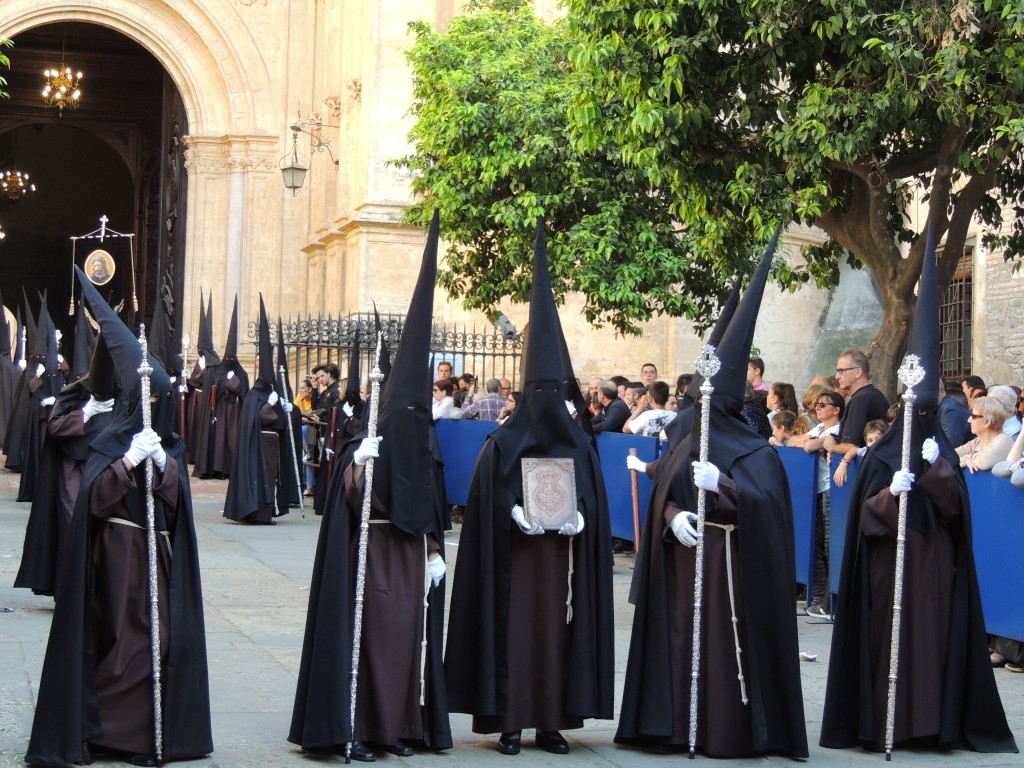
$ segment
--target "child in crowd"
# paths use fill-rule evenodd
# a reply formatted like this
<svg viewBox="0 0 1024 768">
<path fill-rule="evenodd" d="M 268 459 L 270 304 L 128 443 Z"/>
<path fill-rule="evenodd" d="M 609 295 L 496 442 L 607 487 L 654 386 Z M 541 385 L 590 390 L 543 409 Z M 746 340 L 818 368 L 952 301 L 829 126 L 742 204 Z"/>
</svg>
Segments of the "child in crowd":
<svg viewBox="0 0 1024 768">
<path fill-rule="evenodd" d="M 865 426 L 864 433 L 865 447 L 859 448 L 851 448 L 839 463 L 833 477 L 835 484 L 841 488 L 846 481 L 848 465 L 855 457 L 862 456 L 872 444 L 882 437 L 890 425 L 885 420 L 877 419 L 868 422 Z"/>
<path fill-rule="evenodd" d="M 775 414 L 771 423 L 772 429 L 772 435 L 769 439 L 770 444 L 777 447 L 783 447 L 788 446 L 790 438 L 796 434 L 800 434 L 804 425 L 795 412 L 788 410 L 779 410 Z"/>
</svg>

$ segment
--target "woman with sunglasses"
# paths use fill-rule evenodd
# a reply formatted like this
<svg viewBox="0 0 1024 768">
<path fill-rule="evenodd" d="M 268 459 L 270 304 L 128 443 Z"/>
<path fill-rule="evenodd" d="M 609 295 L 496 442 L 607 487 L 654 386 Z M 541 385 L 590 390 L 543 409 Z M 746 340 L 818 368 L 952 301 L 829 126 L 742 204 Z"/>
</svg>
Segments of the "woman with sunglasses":
<svg viewBox="0 0 1024 768">
<path fill-rule="evenodd" d="M 969 421 L 974 439 L 955 449 L 960 458 L 960 466 L 967 469 L 971 472 L 991 470 L 995 464 L 1006 459 L 1013 445 L 1013 439 L 1002 431 L 1002 425 L 1010 415 L 1001 402 L 992 397 L 985 396 L 972 400 Z"/>
</svg>

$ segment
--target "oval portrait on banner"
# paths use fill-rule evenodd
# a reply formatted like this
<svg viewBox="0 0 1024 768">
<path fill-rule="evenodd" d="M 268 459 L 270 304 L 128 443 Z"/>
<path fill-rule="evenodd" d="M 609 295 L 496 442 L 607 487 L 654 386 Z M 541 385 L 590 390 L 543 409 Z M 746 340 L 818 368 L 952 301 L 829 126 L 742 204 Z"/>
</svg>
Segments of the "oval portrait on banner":
<svg viewBox="0 0 1024 768">
<path fill-rule="evenodd" d="M 99 286 L 107 284 L 113 277 L 115 270 L 115 264 L 112 255 L 108 252 L 101 249 L 97 249 L 90 253 L 86 258 L 84 266 L 84 271 L 91 282 L 95 285 Z"/>
</svg>

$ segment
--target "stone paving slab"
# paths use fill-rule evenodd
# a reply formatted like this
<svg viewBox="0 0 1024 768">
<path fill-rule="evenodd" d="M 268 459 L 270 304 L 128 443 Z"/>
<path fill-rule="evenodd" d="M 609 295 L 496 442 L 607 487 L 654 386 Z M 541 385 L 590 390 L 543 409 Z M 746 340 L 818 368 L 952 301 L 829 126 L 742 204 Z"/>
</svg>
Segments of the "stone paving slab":
<svg viewBox="0 0 1024 768">
<path fill-rule="evenodd" d="M 238 525 L 224 520 L 220 514 L 227 482 L 192 480 L 204 588 L 215 751 L 208 759 L 179 764 L 184 768 L 305 766 L 309 768 L 343 764 L 342 758 L 309 757 L 286 741 L 301 647 L 310 576 L 320 521 L 309 508 L 303 520 L 296 509 L 272 527 Z M 22 765 L 31 726 L 35 695 L 52 612 L 51 601 L 11 587 L 19 565 L 29 504 L 15 502 L 18 477 L 0 469 L 0 608 L 13 609 L 0 614 L 0 768 Z M 817 747 L 832 625 L 805 617 L 794 604 L 802 651 L 817 655 L 817 661 L 800 665 L 812 762 L 816 765 L 882 768 L 884 756 L 857 750 L 825 750 Z M 532 732 L 525 733 L 519 762 L 533 766 L 656 766 L 687 763 L 686 756 L 660 756 L 613 745 L 614 721 L 588 721 L 584 729 L 565 733 L 573 749 L 568 756 L 554 756 L 534 748 Z M 455 768 L 488 765 L 510 766 L 514 760 L 495 751 L 496 738 L 473 735 L 469 716 L 452 715 L 455 748 L 444 754 L 421 754 L 405 759 L 382 755 L 378 764 Z M 614 575 L 617 695 L 622 689 L 632 612 L 627 600 L 632 561 L 630 555 L 616 555 Z M 938 766 L 1024 766 L 1024 756 L 898 751 L 891 765 Z M 996 676 L 1011 727 L 1020 742 L 1024 743 L 1024 676 L 998 670 Z M 793 764 L 788 758 L 770 757 L 746 760 L 717 761 L 739 766 L 767 766 Z M 448 560 L 453 564 L 459 540 L 457 530 L 447 537 Z M 698 756 L 696 763 L 712 761 Z"/>
</svg>

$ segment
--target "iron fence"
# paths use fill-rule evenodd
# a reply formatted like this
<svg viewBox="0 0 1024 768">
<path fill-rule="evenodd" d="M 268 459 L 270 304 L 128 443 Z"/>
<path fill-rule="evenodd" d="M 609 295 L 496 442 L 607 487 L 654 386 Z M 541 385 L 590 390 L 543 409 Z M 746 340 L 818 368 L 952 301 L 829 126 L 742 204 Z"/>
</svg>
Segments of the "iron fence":
<svg viewBox="0 0 1024 768">
<path fill-rule="evenodd" d="M 293 391 L 297 391 L 299 380 L 309 376 L 313 367 L 322 364 L 334 363 L 339 367 L 342 379 L 346 378 L 350 351 L 357 337 L 361 379 L 365 382 L 373 365 L 376 346 L 376 323 L 374 313 L 363 313 L 343 318 L 312 316 L 282 321 L 281 329 L 288 358 Z M 424 366 L 431 366 L 436 375 L 437 366 L 443 362 L 451 362 L 455 378 L 469 372 L 476 378 L 478 391 L 482 392 L 486 381 L 493 378 L 507 378 L 517 387 L 524 340 L 520 334 L 504 334 L 497 332 L 489 325 L 481 328 L 474 324 L 435 323 L 432 329 L 429 357 L 423 361 Z M 380 316 L 383 343 L 394 360 L 404 324 L 404 315 L 386 314 Z M 246 335 L 255 350 L 258 345 L 258 321 L 249 321 Z M 271 323 L 271 336 L 275 349 L 278 342 L 278 325 Z"/>
</svg>

